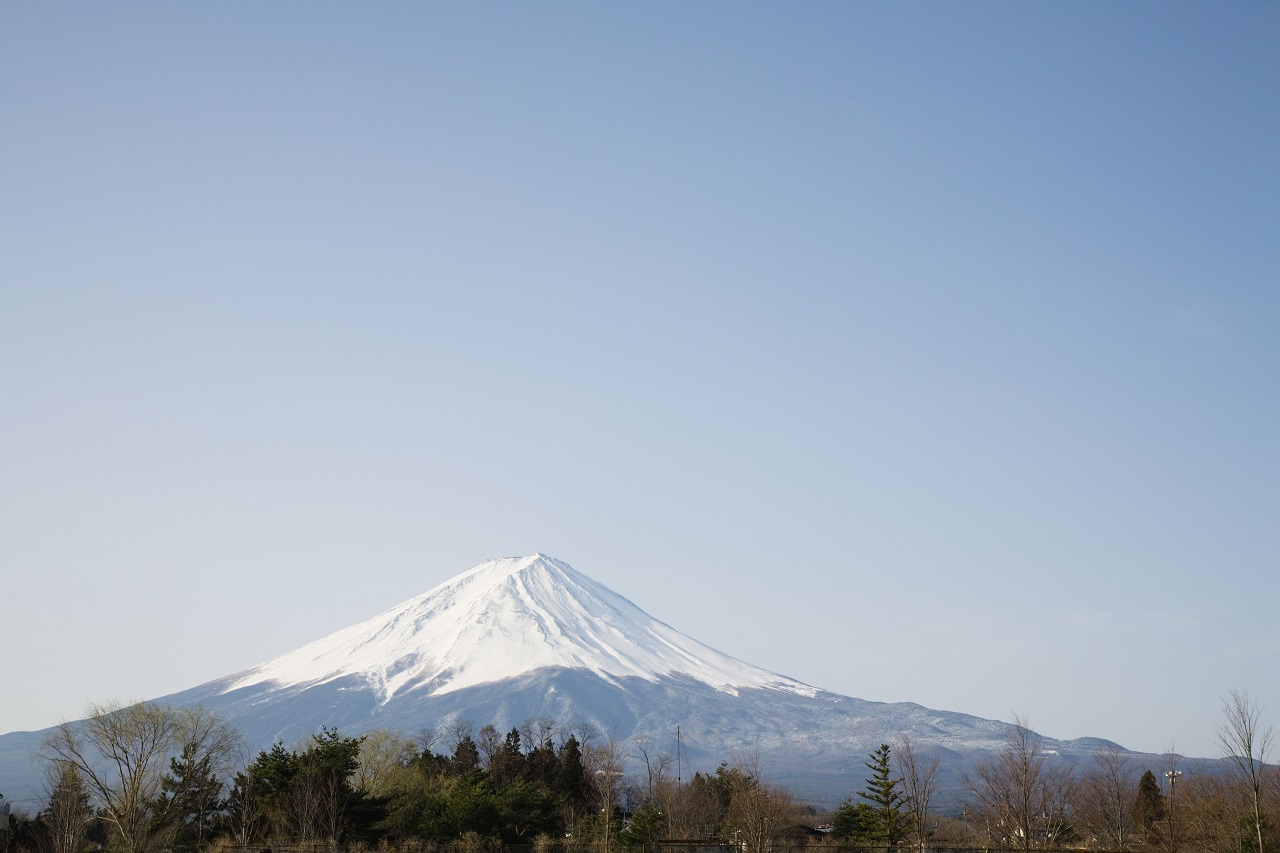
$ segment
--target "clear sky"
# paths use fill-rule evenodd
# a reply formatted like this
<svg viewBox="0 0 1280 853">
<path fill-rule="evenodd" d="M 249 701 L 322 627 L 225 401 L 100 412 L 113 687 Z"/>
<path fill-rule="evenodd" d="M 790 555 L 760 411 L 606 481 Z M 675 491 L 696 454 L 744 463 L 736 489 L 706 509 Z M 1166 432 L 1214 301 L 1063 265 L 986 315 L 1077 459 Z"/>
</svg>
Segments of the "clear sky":
<svg viewBox="0 0 1280 853">
<path fill-rule="evenodd" d="M 400 603 L 489 557 L 548 552 L 607 584 L 662 620 L 734 656 L 839 693 L 1009 719 L 1018 712 L 1051 737 L 1106 736 L 1134 749 L 1211 755 L 1222 695 L 1248 689 L 1280 723 L 1280 22 L 1277 3 L 48 3 L 0 4 L 0 731 L 46 727 L 104 699 L 152 698 L 240 670 Z"/>
</svg>

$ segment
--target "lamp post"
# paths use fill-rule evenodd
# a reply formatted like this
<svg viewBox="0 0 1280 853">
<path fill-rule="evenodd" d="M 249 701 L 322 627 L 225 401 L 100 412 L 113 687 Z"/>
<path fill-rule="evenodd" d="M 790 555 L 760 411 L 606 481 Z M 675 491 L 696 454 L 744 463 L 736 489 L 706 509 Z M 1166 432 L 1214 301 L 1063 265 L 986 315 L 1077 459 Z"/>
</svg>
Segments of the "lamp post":
<svg viewBox="0 0 1280 853">
<path fill-rule="evenodd" d="M 1176 844 L 1175 799 L 1175 782 L 1182 775 L 1182 771 L 1176 770 L 1170 770 L 1165 773 L 1169 783 L 1169 829 L 1170 853 L 1176 853 L 1177 848 Z"/>
</svg>

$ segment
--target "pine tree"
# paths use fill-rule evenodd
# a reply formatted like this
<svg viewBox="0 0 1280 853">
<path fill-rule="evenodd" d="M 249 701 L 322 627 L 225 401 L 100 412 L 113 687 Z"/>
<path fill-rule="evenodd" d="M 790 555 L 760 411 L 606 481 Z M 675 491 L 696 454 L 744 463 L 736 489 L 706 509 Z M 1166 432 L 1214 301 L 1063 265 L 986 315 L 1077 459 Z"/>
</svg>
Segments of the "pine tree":
<svg viewBox="0 0 1280 853">
<path fill-rule="evenodd" d="M 847 798 L 836 811 L 833 817 L 831 835 L 835 838 L 855 843 L 868 843 L 874 840 L 870 806 L 864 803 L 854 803 Z"/>
<path fill-rule="evenodd" d="M 502 745 L 490 759 L 488 769 L 491 777 L 495 785 L 500 787 L 520 779 L 525 778 L 527 769 L 525 757 L 522 748 L 521 737 L 518 729 L 514 728 L 508 732 Z"/>
<path fill-rule="evenodd" d="M 1149 832 L 1154 824 L 1165 819 L 1166 812 L 1165 799 L 1155 775 L 1148 768 L 1139 779 L 1137 797 L 1134 809 L 1134 823 L 1145 832 Z"/>
<path fill-rule="evenodd" d="M 211 758 L 207 755 L 200 756 L 190 745 L 185 745 L 180 756 L 171 759 L 169 772 L 164 778 L 162 784 L 164 792 L 158 811 L 168 816 L 174 825 L 175 835 L 172 842 L 172 849 L 184 853 L 201 849 L 209 837 L 215 823 L 227 808 L 227 801 L 222 798 L 223 785 L 211 768 Z"/>
<path fill-rule="evenodd" d="M 893 775 L 890 746 L 883 743 L 871 756 L 871 760 L 865 764 L 872 774 L 866 781 L 866 787 L 857 795 L 867 802 L 869 824 L 867 828 L 871 841 L 890 847 L 897 847 L 905 837 L 908 830 L 908 817 L 903 808 L 905 800 L 900 788 L 901 780 Z"/>
<path fill-rule="evenodd" d="M 479 750 L 472 738 L 468 734 L 459 741 L 449 762 L 449 772 L 451 776 L 459 777 L 467 775 L 470 771 L 480 768 L 481 764 Z"/>
<path fill-rule="evenodd" d="M 589 798 L 589 785 L 586 768 L 578 741 L 572 734 L 562 747 L 559 759 L 555 791 L 570 809 L 579 810 L 585 809 Z"/>
</svg>

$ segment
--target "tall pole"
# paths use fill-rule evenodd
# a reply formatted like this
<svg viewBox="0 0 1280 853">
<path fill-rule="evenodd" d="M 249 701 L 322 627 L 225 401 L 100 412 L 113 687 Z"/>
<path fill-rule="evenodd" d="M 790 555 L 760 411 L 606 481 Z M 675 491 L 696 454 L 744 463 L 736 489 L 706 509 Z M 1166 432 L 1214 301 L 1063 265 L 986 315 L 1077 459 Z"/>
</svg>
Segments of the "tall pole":
<svg viewBox="0 0 1280 853">
<path fill-rule="evenodd" d="M 681 730 L 679 725 L 677 725 L 677 784 L 679 785 L 682 781 L 682 755 Z"/>
<path fill-rule="evenodd" d="M 1165 774 L 1169 781 L 1169 821 L 1170 853 L 1176 853 L 1177 848 L 1176 843 L 1176 823 L 1175 800 L 1175 782 L 1182 775 L 1182 771 L 1174 770 L 1169 770 Z"/>
</svg>

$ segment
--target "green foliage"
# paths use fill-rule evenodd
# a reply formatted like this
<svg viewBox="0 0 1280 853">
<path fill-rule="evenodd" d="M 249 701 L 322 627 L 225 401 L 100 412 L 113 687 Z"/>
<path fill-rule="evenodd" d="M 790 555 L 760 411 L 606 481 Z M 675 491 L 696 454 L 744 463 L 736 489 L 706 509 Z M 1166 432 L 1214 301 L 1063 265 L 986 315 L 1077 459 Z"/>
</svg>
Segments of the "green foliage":
<svg viewBox="0 0 1280 853">
<path fill-rule="evenodd" d="M 524 843 L 539 835 L 548 835 L 560 831 L 559 800 L 553 792 L 541 784 L 524 780 L 515 780 L 495 792 L 498 822 L 502 830 L 503 840 L 509 843 Z"/>
<path fill-rule="evenodd" d="M 377 826 L 392 844 L 412 839 L 437 843 L 453 842 L 462 837 L 511 843 L 527 843 L 539 836 L 564 836 L 566 816 L 584 813 L 589 794 L 588 777 L 578 743 L 572 736 L 557 750 L 549 740 L 527 751 L 519 731 L 513 729 L 497 749 L 492 731 L 481 733 L 490 754 L 488 767 L 481 766 L 479 749 L 469 736 L 461 739 L 451 756 L 436 755 L 426 748 L 390 777 L 386 816 Z"/>
<path fill-rule="evenodd" d="M 264 841 L 288 842 L 339 841 L 345 838 L 372 839 L 375 826 L 385 817 L 385 802 L 355 788 L 352 779 L 358 766 L 362 738 L 347 738 L 334 729 L 323 728 L 301 752 L 289 750 L 277 742 L 270 751 L 260 752 L 252 765 L 235 777 L 235 784 L 227 803 L 228 821 L 232 836 L 242 844 Z"/>
<path fill-rule="evenodd" d="M 459 742 L 449 763 L 449 769 L 450 775 L 461 776 L 479 768 L 481 764 L 479 751 L 477 746 L 469 735 Z"/>
<path fill-rule="evenodd" d="M 869 841 L 889 847 L 897 847 L 905 837 L 908 831 L 909 818 L 904 809 L 905 798 L 901 790 L 901 780 L 893 774 L 890 746 L 883 744 L 871 754 L 871 760 L 864 765 L 871 771 L 863 791 L 858 792 L 858 796 L 866 801 L 866 812 L 861 825 Z"/>
<path fill-rule="evenodd" d="M 667 836 L 668 820 L 656 804 L 647 804 L 633 814 L 630 821 L 619 834 L 619 841 L 623 846 L 634 849 L 643 849 L 651 847 Z"/>
<path fill-rule="evenodd" d="M 580 811 L 586 807 L 590 794 L 588 778 L 579 743 L 575 737 L 571 735 L 562 747 L 555 770 L 555 778 L 553 789 L 568 809 Z"/>
<path fill-rule="evenodd" d="M 180 755 L 171 759 L 169 772 L 162 781 L 163 794 L 157 812 L 168 816 L 173 825 L 174 836 L 168 848 L 177 853 L 191 853 L 202 849 L 216 828 L 228 807 L 228 800 L 223 798 L 224 785 L 211 768 L 211 758 L 208 754 L 201 755 L 189 745 L 185 745 Z"/>
<path fill-rule="evenodd" d="M 1155 775 L 1148 768 L 1139 779 L 1137 796 L 1134 811 L 1134 824 L 1149 832 L 1154 824 L 1165 819 L 1166 813 L 1165 799 Z"/>
<path fill-rule="evenodd" d="M 716 798 L 727 809 L 734 795 L 739 792 L 757 789 L 759 784 L 757 779 L 749 773 L 737 767 L 731 768 L 723 761 L 717 768 L 715 776 L 708 779 L 709 787 Z"/>
<path fill-rule="evenodd" d="M 1259 828 L 1252 813 L 1248 811 L 1237 815 L 1230 830 L 1226 832 L 1221 840 L 1219 849 L 1224 853 L 1258 853 L 1259 847 L 1258 836 Z M 1277 838 L 1270 818 L 1266 812 L 1262 812 L 1260 816 L 1262 840 L 1262 853 L 1280 853 L 1280 838 Z"/>
<path fill-rule="evenodd" d="M 873 823 L 870 807 L 863 803 L 853 803 L 847 798 L 833 815 L 831 837 L 855 843 L 870 843 L 874 840 Z"/>
</svg>

